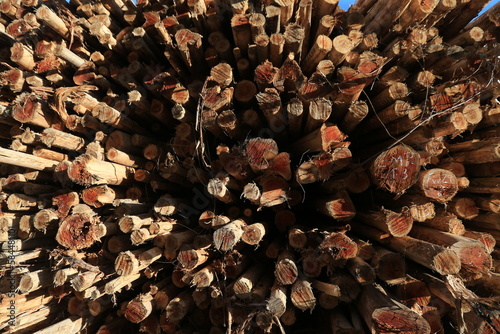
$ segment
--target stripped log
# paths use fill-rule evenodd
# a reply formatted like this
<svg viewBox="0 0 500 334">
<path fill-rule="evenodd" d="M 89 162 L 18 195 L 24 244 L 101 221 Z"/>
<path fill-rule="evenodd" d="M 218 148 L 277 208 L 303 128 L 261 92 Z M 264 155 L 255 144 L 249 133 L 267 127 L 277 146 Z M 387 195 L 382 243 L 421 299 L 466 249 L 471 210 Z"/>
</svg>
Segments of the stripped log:
<svg viewBox="0 0 500 334">
<path fill-rule="evenodd" d="M 449 247 L 459 256 L 461 263 L 462 269 L 477 272 L 487 273 L 491 265 L 491 256 L 486 251 L 483 245 L 479 242 L 475 240 L 425 227 L 418 226 L 414 226 L 414 229 L 411 231 L 410 236 L 430 242 L 439 245 Z"/>
<path fill-rule="evenodd" d="M 416 313 L 401 304 L 397 304 L 388 297 L 380 286 L 369 285 L 364 287 L 359 299 L 356 305 L 361 315 L 370 328 L 373 333 L 382 332 L 387 328 L 399 331 L 405 331 L 419 333 L 430 333 L 430 327 L 426 320 Z"/>
</svg>

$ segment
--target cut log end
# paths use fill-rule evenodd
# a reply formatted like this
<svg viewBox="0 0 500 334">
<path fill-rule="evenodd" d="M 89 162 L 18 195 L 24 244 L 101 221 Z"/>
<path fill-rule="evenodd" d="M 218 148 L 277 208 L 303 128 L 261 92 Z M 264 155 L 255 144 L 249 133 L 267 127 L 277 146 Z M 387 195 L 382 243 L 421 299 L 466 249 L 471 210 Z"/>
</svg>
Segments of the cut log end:
<svg viewBox="0 0 500 334">
<path fill-rule="evenodd" d="M 412 228 L 413 224 L 413 219 L 411 216 L 410 211 L 406 206 L 401 213 L 397 213 L 390 211 L 387 216 L 387 224 L 390 234 L 395 237 L 400 237 L 405 236 L 409 233 Z"/>
<path fill-rule="evenodd" d="M 278 283 L 284 285 L 288 285 L 293 284 L 296 280 L 298 276 L 298 270 L 296 265 L 294 261 L 290 259 L 283 259 L 276 264 L 275 272 L 276 279 Z"/>
<path fill-rule="evenodd" d="M 430 327 L 426 320 L 409 310 L 392 310 L 388 308 L 380 308 L 382 309 L 377 309 L 372 313 L 373 328 L 376 333 L 415 333 L 413 334 L 422 333 L 430 333 Z"/>
<path fill-rule="evenodd" d="M 245 150 L 249 164 L 254 168 L 259 169 L 266 169 L 269 165 L 269 160 L 275 157 L 278 153 L 278 147 L 275 141 L 271 139 L 255 138 L 247 141 L 245 145 Z"/>
<path fill-rule="evenodd" d="M 418 182 L 419 186 L 427 197 L 440 202 L 447 202 L 451 200 L 455 195 L 458 191 L 459 188 L 457 179 L 455 175 L 451 172 L 447 170 L 441 169 L 436 168 L 422 172 L 419 178 Z"/>
<path fill-rule="evenodd" d="M 74 214 L 69 216 L 62 221 L 57 232 L 56 239 L 60 245 L 69 249 L 81 249 L 88 248 L 97 241 L 99 241 L 99 229 L 95 218 L 88 216 L 90 215 L 79 213 L 81 214 Z"/>
<path fill-rule="evenodd" d="M 435 255 L 433 259 L 432 268 L 442 275 L 454 273 L 459 273 L 461 266 L 460 260 L 456 253 L 449 249 L 444 249 L 444 250 Z"/>
<path fill-rule="evenodd" d="M 343 233 L 332 233 L 325 237 L 324 241 L 319 245 L 319 249 L 326 252 L 330 252 L 334 259 L 341 259 L 345 260 L 348 259 L 353 258 L 357 255 L 358 251 L 358 247 L 356 243 L 350 238 Z"/>
<path fill-rule="evenodd" d="M 87 170 L 86 163 L 88 160 L 93 159 L 89 156 L 80 156 L 79 158 L 74 160 L 69 166 L 67 170 L 68 175 L 71 181 L 86 186 L 98 183 L 101 179 L 94 175 L 93 175 Z"/>
<path fill-rule="evenodd" d="M 398 145 L 379 155 L 373 163 L 370 170 L 372 179 L 376 185 L 386 189 L 387 191 L 398 194 L 402 193 L 417 182 L 420 169 L 421 159 L 419 154 L 411 148 L 403 145 Z"/>
</svg>

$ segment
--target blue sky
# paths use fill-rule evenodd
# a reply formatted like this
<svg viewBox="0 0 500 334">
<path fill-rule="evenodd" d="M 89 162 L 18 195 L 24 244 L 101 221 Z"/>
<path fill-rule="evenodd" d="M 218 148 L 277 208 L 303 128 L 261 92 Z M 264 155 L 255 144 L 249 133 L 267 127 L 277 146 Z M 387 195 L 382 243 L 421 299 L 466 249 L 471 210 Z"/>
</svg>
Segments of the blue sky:
<svg viewBox="0 0 500 334">
<path fill-rule="evenodd" d="M 342 9 L 347 10 L 351 4 L 352 5 L 355 1 L 356 0 L 340 0 L 339 4 Z"/>
<path fill-rule="evenodd" d="M 355 1 L 356 0 L 340 0 L 339 4 L 342 9 L 347 10 L 351 4 L 352 5 Z M 492 0 L 485 8 L 483 11 L 483 12 L 493 6 L 495 4 L 499 2 L 500 0 Z M 480 13 L 481 15 L 482 13 L 482 12 Z M 474 1 L 476 0 L 471 0 Z"/>
</svg>

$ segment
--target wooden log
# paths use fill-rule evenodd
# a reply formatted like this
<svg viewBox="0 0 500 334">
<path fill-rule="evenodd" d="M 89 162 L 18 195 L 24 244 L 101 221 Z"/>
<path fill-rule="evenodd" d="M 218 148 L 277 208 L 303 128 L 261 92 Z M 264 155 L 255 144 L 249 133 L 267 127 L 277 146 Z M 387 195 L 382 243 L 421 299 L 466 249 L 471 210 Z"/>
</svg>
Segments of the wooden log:
<svg viewBox="0 0 500 334">
<path fill-rule="evenodd" d="M 116 259 L 114 265 L 116 273 L 121 276 L 131 276 L 137 273 L 161 257 L 163 252 L 161 248 L 157 247 L 153 247 L 148 249 L 140 249 L 133 251 L 128 251 L 120 253 Z"/>
<path fill-rule="evenodd" d="M 356 126 L 368 115 L 369 110 L 367 104 L 363 101 L 354 101 L 349 107 L 348 113 L 345 116 L 343 120 L 339 125 L 343 132 L 348 134 L 353 131 Z"/>
<path fill-rule="evenodd" d="M 265 330 L 271 330 L 274 320 L 283 315 L 286 310 L 286 288 L 275 284 L 271 289 L 271 292 L 269 298 L 266 302 L 266 310 L 257 314 L 255 320 L 259 327 Z"/>
<path fill-rule="evenodd" d="M 474 150 L 469 150 L 465 152 L 460 152 L 453 155 L 454 160 L 461 163 L 466 164 L 476 164 L 494 162 L 500 160 L 500 146 L 497 144 L 488 145 Z"/>
<path fill-rule="evenodd" d="M 75 268 L 67 267 L 69 268 L 64 268 L 57 271 L 54 275 L 54 285 L 55 287 L 64 285 L 65 283 L 73 278 L 78 274 L 78 270 Z"/>
<path fill-rule="evenodd" d="M 130 284 L 135 281 L 141 277 L 141 274 L 137 272 L 138 273 L 133 273 L 129 275 L 119 276 L 118 277 L 111 280 L 105 284 L 104 289 L 105 293 L 108 294 L 113 294 L 120 291 L 122 288 Z"/>
<path fill-rule="evenodd" d="M 269 164 L 269 160 L 275 157 L 278 153 L 278 147 L 276 143 L 273 139 L 253 138 L 246 141 L 245 146 L 245 151 L 248 163 L 253 169 L 258 170 L 262 170 L 268 168 Z"/>
<path fill-rule="evenodd" d="M 288 285 L 293 284 L 296 280 L 298 276 L 298 272 L 296 264 L 294 260 L 293 253 L 289 251 L 285 250 L 279 254 L 275 267 L 274 273 L 276 277 L 276 282 L 281 285 Z"/>
<path fill-rule="evenodd" d="M 337 261 L 338 260 L 346 260 L 355 257 L 357 254 L 357 244 L 343 232 L 338 232 L 326 233 L 325 231 L 325 237 L 318 247 L 321 253 L 327 257 Z"/>
<path fill-rule="evenodd" d="M 85 325 L 85 318 L 80 317 L 75 315 L 76 316 L 71 316 L 63 320 L 49 326 L 43 329 L 38 330 L 33 333 L 40 334 L 46 334 L 60 331 L 64 331 L 68 333 L 75 334 L 79 332 Z"/>
<path fill-rule="evenodd" d="M 275 156 L 270 162 L 269 169 L 265 170 L 264 175 L 267 176 L 275 175 L 280 176 L 287 181 L 291 179 L 292 173 L 290 165 L 290 157 L 288 153 L 282 152 Z"/>
<path fill-rule="evenodd" d="M 293 305 L 300 309 L 304 311 L 308 309 L 312 311 L 316 305 L 316 299 L 313 293 L 311 285 L 309 281 L 302 278 L 298 278 L 293 284 L 291 288 L 290 297 Z"/>
<path fill-rule="evenodd" d="M 166 235 L 165 240 L 164 247 L 165 251 L 169 251 L 172 252 L 177 250 L 180 249 L 183 244 L 191 243 L 194 239 L 196 235 L 193 231 L 187 230 L 184 231 L 172 232 Z"/>
<path fill-rule="evenodd" d="M 416 304 L 422 307 L 426 306 L 430 303 L 431 299 L 431 294 L 425 283 L 423 281 L 410 276 L 407 276 L 406 280 L 402 283 L 396 286 L 393 290 L 395 294 L 402 303 L 406 305 Z"/>
<path fill-rule="evenodd" d="M 303 58 L 302 63 L 302 71 L 309 75 L 315 71 L 317 66 L 322 59 L 331 51 L 333 45 L 331 40 L 327 35 L 323 35 L 319 34 L 316 38 L 315 42 L 307 55 Z"/>
<path fill-rule="evenodd" d="M 36 64 L 33 56 L 33 53 L 28 47 L 21 43 L 14 43 L 10 49 L 11 55 L 10 59 L 15 63 L 19 65 L 22 69 L 27 70 L 33 70 Z"/>
<path fill-rule="evenodd" d="M 335 0 L 328 0 L 330 1 L 320 2 L 315 2 L 315 6 L 317 6 L 318 7 L 316 11 L 314 16 L 316 21 L 326 15 L 331 15 L 335 13 L 338 5 L 339 1 Z"/>
<path fill-rule="evenodd" d="M 488 213 L 484 213 L 480 214 L 476 217 L 466 222 L 467 225 L 471 227 L 477 226 L 477 227 L 490 229 L 495 230 L 499 230 L 499 225 L 500 221 L 495 213 L 490 212 Z"/>
<path fill-rule="evenodd" d="M 488 2 L 486 1 L 477 1 L 475 2 L 465 2 L 465 5 L 461 5 L 456 7 L 455 9 L 450 15 L 461 13 L 453 18 L 444 28 L 443 36 L 448 38 L 454 36 L 455 33 L 459 31 L 463 28 L 485 7 Z"/>
<path fill-rule="evenodd" d="M 196 249 L 189 245 L 184 245 L 180 250 L 178 254 L 177 259 L 183 268 L 190 270 L 195 268 L 207 262 L 210 256 L 210 252 L 204 247 Z"/>
<path fill-rule="evenodd" d="M 270 59 L 269 59 L 273 66 L 279 67 L 282 65 L 285 42 L 285 39 L 282 33 L 274 33 L 270 35 L 269 40 L 270 44 L 269 47 L 269 51 Z"/>
<path fill-rule="evenodd" d="M 285 91 L 294 91 L 298 90 L 302 86 L 306 79 L 302 72 L 301 68 L 295 59 L 296 57 L 294 52 L 290 52 L 286 58 L 276 74 L 273 79 L 273 84 L 276 89 L 280 92 Z M 263 101 L 266 103 L 270 103 L 272 101 Z M 258 102 L 261 103 L 261 102 L 258 98 Z M 271 93 L 273 91 L 268 91 Z"/>
<path fill-rule="evenodd" d="M 431 219 L 418 223 L 421 225 L 437 229 L 438 230 L 458 235 L 463 235 L 465 232 L 465 228 L 461 220 L 457 218 L 453 213 L 445 212 L 438 215 Z"/>
<path fill-rule="evenodd" d="M 148 293 L 144 294 L 140 294 L 128 303 L 125 311 L 124 315 L 126 319 L 133 323 L 138 323 L 142 321 L 148 317 L 154 309 L 154 305 L 153 296 Z"/>
<path fill-rule="evenodd" d="M 19 283 L 18 289 L 22 294 L 32 292 L 37 290 L 52 285 L 52 277 L 51 272 L 45 269 L 41 269 L 43 270 L 39 270 L 27 273 L 21 276 Z"/>
<path fill-rule="evenodd" d="M 285 30 L 283 34 L 284 40 L 285 38 L 285 43 L 283 52 L 286 57 L 290 57 L 292 53 L 299 64 L 301 59 L 302 53 L 303 43 L 305 39 L 305 29 L 299 24 L 292 23 L 285 26 Z"/>
<path fill-rule="evenodd" d="M 229 181 L 229 177 L 225 177 L 225 179 L 222 175 L 218 175 L 220 176 L 209 180 L 207 187 L 209 194 L 213 196 L 222 202 L 226 203 L 226 204 L 235 202 L 236 200 L 235 196 L 232 193 L 226 186 Z"/>
<path fill-rule="evenodd" d="M 402 145 L 398 145 L 380 154 L 374 161 L 370 169 L 370 174 L 374 183 L 378 186 L 384 188 L 390 192 L 398 194 L 403 192 L 417 182 L 419 177 L 420 163 L 420 157 L 416 151 L 409 147 Z"/>
<path fill-rule="evenodd" d="M 340 310 L 336 309 L 329 316 L 328 321 L 332 329 L 332 332 L 336 334 L 347 333 L 356 333 L 360 332 L 359 329 L 355 329 L 351 323 L 346 317 Z"/>
<path fill-rule="evenodd" d="M 346 268 L 351 275 L 356 281 L 358 283 L 362 285 L 367 285 L 373 283 L 376 277 L 373 267 L 360 257 L 356 256 L 356 257 L 349 259 L 346 264 Z"/>
<path fill-rule="evenodd" d="M 424 196 L 420 195 L 409 195 L 404 195 L 399 198 L 398 202 L 402 205 L 408 206 L 410 209 L 410 213 L 414 221 L 421 222 L 426 220 L 431 219 L 436 216 L 435 206 L 432 202 L 428 201 Z M 385 197 L 387 198 L 383 200 L 384 204 L 390 204 L 389 197 Z"/>
<path fill-rule="evenodd" d="M 60 162 L 61 161 L 68 160 L 68 155 L 41 147 L 42 146 L 38 146 L 33 149 L 32 153 L 34 156 L 43 158 Z"/>
<path fill-rule="evenodd" d="M 406 264 L 403 257 L 399 254 L 395 253 L 384 248 L 378 248 L 375 253 L 372 259 L 371 263 L 376 273 L 377 277 L 388 284 L 398 284 L 402 282 L 405 278 Z"/>
<path fill-rule="evenodd" d="M 309 102 L 309 111 L 304 129 L 304 133 L 309 133 L 318 128 L 326 121 L 327 121 L 331 114 L 332 110 L 332 104 L 328 100 L 324 98 L 316 99 Z"/>
<path fill-rule="evenodd" d="M 214 244 L 216 248 L 222 251 L 228 251 L 234 248 L 241 238 L 244 232 L 243 229 L 247 224 L 241 219 L 237 219 L 226 225 L 225 225 L 214 232 L 213 237 Z"/>
<path fill-rule="evenodd" d="M 470 179 L 470 185 L 466 188 L 461 190 L 465 192 L 477 193 L 484 194 L 495 194 L 500 193 L 498 189 L 498 185 L 500 184 L 500 178 L 496 177 L 488 177 L 484 178 L 474 178 Z"/>
<path fill-rule="evenodd" d="M 294 4 L 293 1 L 281 0 L 280 0 L 276 2 L 279 6 L 280 10 L 280 24 L 282 27 L 287 25 L 293 15 Z"/>
<path fill-rule="evenodd" d="M 282 136 L 284 135 L 286 128 L 286 119 L 285 119 L 280 96 L 278 91 L 273 88 L 266 88 L 264 91 L 257 94 L 256 97 L 257 102 L 260 108 L 267 120 L 269 126 L 272 131 Z"/>
<path fill-rule="evenodd" d="M 375 227 L 390 234 L 395 237 L 403 237 L 409 233 L 413 225 L 413 220 L 411 216 L 409 208 L 403 207 L 401 212 L 399 213 L 390 210 L 384 209 L 380 211 L 371 213 L 357 213 L 356 217 L 362 220 L 364 223 Z"/>
<path fill-rule="evenodd" d="M 241 240 L 247 244 L 252 245 L 257 245 L 261 242 L 264 237 L 266 233 L 266 228 L 264 224 L 260 223 L 254 223 L 243 227 L 243 233 L 241 239 Z"/>
<path fill-rule="evenodd" d="M 134 246 L 142 244 L 150 240 L 155 239 L 156 235 L 151 233 L 148 228 L 140 228 L 140 229 L 133 231 L 132 232 L 130 236 L 131 241 Z"/>
<path fill-rule="evenodd" d="M 494 331 L 495 311 L 485 320 L 483 301 L 453 280 L 456 274 L 469 283 L 490 271 L 489 257 L 498 257 L 495 244 L 500 238 L 496 216 L 498 186 L 494 139 L 470 141 L 497 135 L 497 90 L 485 88 L 491 75 L 483 65 L 492 58 L 498 9 L 461 31 L 448 29 L 483 5 L 485 1 L 386 1 L 358 0 L 348 13 L 337 8 L 337 1 L 278 1 L 272 5 L 233 1 L 215 4 L 178 0 L 167 8 L 156 2 L 107 0 L 100 4 L 76 0 L 66 6 L 23 0 L 2 2 L 0 6 L 0 38 L 6 46 L 0 53 L 5 68 L 0 77 L 3 89 L 0 101 L 1 144 L 16 150 L 0 150 L 0 168 L 3 208 L 11 211 L 0 218 L 1 253 L 7 256 L 12 240 L 17 263 L 35 272 L 45 266 L 47 247 L 54 247 L 55 226 L 66 234 L 68 252 L 62 260 L 52 252 L 54 270 L 48 275 L 52 280 L 27 294 L 63 297 L 74 290 L 66 311 L 80 322 L 73 330 L 70 322 L 60 322 L 55 328 L 71 332 L 96 331 L 105 317 L 122 317 L 114 332 L 133 321 L 135 329 L 150 333 L 205 330 L 214 333 L 256 331 L 300 331 L 303 321 L 295 318 L 296 309 L 320 308 L 331 311 L 331 332 L 364 332 L 357 312 L 336 306 L 355 301 L 364 308 L 369 331 L 429 332 L 422 319 L 398 303 L 403 303 L 427 319 L 432 331 L 442 331 L 440 316 L 446 316 L 459 331 Z M 446 299 L 438 310 L 427 306 L 428 295 L 410 295 L 424 289 L 396 264 L 397 277 L 382 276 L 388 283 L 404 277 L 402 284 L 391 289 L 391 299 L 380 290 L 359 299 L 360 285 L 370 286 L 374 279 L 370 246 L 350 237 L 352 233 L 404 256 L 409 269 L 412 261 L 445 277 L 447 298 L 433 286 L 433 293 Z M 53 323 L 61 308 L 54 302 L 29 308 L 19 299 L 17 325 L 2 328 L 28 334 Z M 254 251 L 248 244 L 261 244 L 274 265 L 276 281 L 264 272 L 271 267 L 257 263 L 264 274 L 242 285 L 243 303 L 233 298 L 233 284 L 249 270 Z M 315 208 L 339 221 L 384 206 L 381 215 L 361 214 L 346 227 L 327 227 L 313 215 L 308 226 L 297 227 L 298 220 Z M 435 168 L 448 171 L 456 181 L 452 186 L 426 187 L 424 180 Z M 137 291 L 139 282 L 161 280 L 166 275 L 184 289 L 171 293 L 149 284 Z M 208 212 L 201 192 L 207 187 L 225 202 Z M 406 235 L 412 220 L 419 221 L 410 233 L 432 225 L 431 239 Z M 416 151 L 398 154 L 389 139 L 386 131 Z M 195 210 L 204 234 L 183 228 Z M 405 220 L 405 228 L 390 228 L 392 213 Z M 115 314 L 109 307 L 112 298 L 103 294 L 114 294 L 121 306 Z M 28 177 L 23 168 L 57 172 Z M 382 148 L 389 156 L 380 163 L 370 156 Z M 385 190 L 371 189 L 365 168 L 369 162 L 374 185 Z M 138 157 L 152 143 L 151 161 Z M 374 260 L 380 276 L 384 269 L 379 253 Z M 172 272 L 159 258 L 177 262 Z M 224 36 L 224 24 L 231 25 L 233 38 Z M 287 285 L 291 285 L 291 303 L 286 310 Z M 20 121 L 36 127 L 34 131 L 13 124 Z M 443 237 L 441 229 L 464 235 Z M 1 290 L 8 290 L 8 276 L 1 280 Z M 58 289 L 49 288 L 56 271 Z M 59 192 L 53 178 L 64 188 L 75 190 Z M 480 49 L 473 43 L 480 40 L 480 28 L 484 34 Z M 242 205 L 236 191 L 252 204 Z M 230 280 L 225 292 L 220 277 Z M 431 108 L 433 118 L 421 125 Z M 100 91 L 82 85 L 95 82 Z M 79 205 L 79 195 L 92 209 Z M 455 216 L 466 220 L 467 232 Z M 428 187 L 437 194 L 422 196 Z M 117 258 L 115 272 L 108 262 Z M 155 65 L 168 60 L 165 70 Z M 423 163 L 434 167 L 420 172 Z M 196 192 L 190 201 L 186 189 Z M 446 47 L 438 31 L 445 32 Z M 36 227 L 48 232 L 42 238 Z M 350 164 L 353 158 L 365 167 Z M 448 188 L 456 189 L 446 200 Z M 46 10 L 49 17 L 36 19 Z M 433 307 L 442 301 L 432 297 Z M 179 294 L 181 301 L 169 304 Z M 303 195 L 298 185 L 306 184 Z M 21 270 L 13 272 L 19 280 Z"/>
<path fill-rule="evenodd" d="M 256 287 L 264 271 L 262 267 L 256 264 L 254 264 L 247 269 L 233 284 L 233 289 L 235 296 L 243 300 L 254 299 L 252 292 L 253 288 Z"/>
<path fill-rule="evenodd" d="M 47 229 L 52 229 L 58 224 L 59 218 L 59 217 L 55 211 L 50 209 L 42 209 L 35 214 L 33 218 L 33 227 L 38 230 L 43 231 L 45 234 L 47 231 Z"/>
<path fill-rule="evenodd" d="M 209 287 L 212 283 L 215 277 L 215 273 L 213 267 L 210 265 L 208 265 L 203 268 L 194 274 L 191 284 L 195 285 L 198 289 Z"/>
<path fill-rule="evenodd" d="M 425 21 L 426 22 L 426 26 L 431 27 L 435 25 L 438 22 L 450 12 L 457 6 L 457 1 L 455 0 L 442 0 L 444 1 L 439 1 L 433 12 L 428 15 Z"/>
<path fill-rule="evenodd" d="M 449 201 L 454 197 L 458 190 L 458 183 L 456 178 L 454 174 L 447 170 L 435 168 L 421 172 L 418 179 L 417 184 L 420 189 L 424 192 L 425 196 L 433 200 L 443 203 Z"/>
<path fill-rule="evenodd" d="M 322 213 L 328 216 L 341 221 L 345 220 L 349 220 L 356 215 L 356 211 L 355 207 L 346 191 L 342 190 L 335 194 L 329 196 L 322 199 L 317 199 L 316 202 Z"/>
<path fill-rule="evenodd" d="M 386 5 L 391 6 L 391 9 L 387 10 L 379 4 L 375 3 L 365 17 L 365 22 L 369 22 L 365 26 L 365 33 L 370 33 L 374 32 L 381 36 L 385 35 L 388 30 L 401 14 L 409 5 L 410 1 L 405 1 L 401 3 L 392 2 Z"/>
<path fill-rule="evenodd" d="M 364 287 L 356 306 L 368 327 L 373 333 L 381 332 L 386 328 L 392 328 L 401 331 L 410 331 L 422 333 L 430 333 L 430 326 L 422 317 L 400 303 L 396 303 L 389 298 L 380 286 L 369 285 Z"/>
<path fill-rule="evenodd" d="M 500 196 L 496 194 L 492 194 L 490 197 L 476 196 L 472 197 L 472 198 L 479 209 L 491 212 L 495 212 L 496 213 L 500 212 Z"/>
<path fill-rule="evenodd" d="M 70 249 L 80 249 L 89 247 L 95 242 L 100 240 L 99 227 L 99 219 L 92 216 L 90 208 L 89 211 L 83 211 L 79 213 L 74 213 L 62 220 L 57 232 L 56 239 L 59 244 Z"/>
<path fill-rule="evenodd" d="M 185 290 L 176 297 L 169 302 L 166 308 L 166 318 L 175 323 L 183 319 L 192 307 L 193 305 L 193 298 L 189 290 Z"/>
<path fill-rule="evenodd" d="M 116 193 L 113 189 L 106 185 L 101 185 L 95 186 L 89 188 L 83 189 L 81 193 L 81 197 L 84 203 L 90 206 L 97 208 L 101 207 L 107 204 L 112 204 L 116 197 Z"/>
<path fill-rule="evenodd" d="M 16 211 L 28 211 L 33 209 L 34 208 L 38 207 L 38 205 L 43 203 L 38 201 L 35 197 L 28 196 L 23 194 L 13 194 L 9 195 L 6 201 L 7 207 L 9 210 Z"/>
<path fill-rule="evenodd" d="M 128 184 L 132 181 L 134 171 L 132 168 L 121 165 L 103 161 L 100 161 L 86 154 L 80 156 L 72 162 L 68 169 L 68 176 L 73 182 L 84 185 L 107 184 L 115 185 Z"/>
<path fill-rule="evenodd" d="M 332 46 L 331 50 L 327 56 L 328 59 L 336 66 L 340 65 L 345 58 L 348 53 L 354 48 L 354 44 L 348 36 L 344 35 L 338 35 L 337 37 L 333 38 L 332 42 Z"/>
<path fill-rule="evenodd" d="M 290 246 L 297 249 L 302 249 L 306 247 L 307 241 L 308 240 L 307 235 L 301 228 L 297 227 L 291 227 L 288 231 L 288 238 Z"/>
<path fill-rule="evenodd" d="M 346 137 L 338 128 L 337 126 L 327 122 L 317 129 L 305 136 L 300 139 L 291 145 L 291 151 L 295 153 L 296 151 L 301 153 L 307 151 L 311 152 L 328 151 L 335 148 L 340 147 L 345 147 L 346 143 L 344 141 Z"/>
<path fill-rule="evenodd" d="M 144 166 L 146 162 L 143 158 L 134 156 L 125 152 L 119 150 L 115 148 L 110 148 L 106 153 L 106 157 L 109 161 L 126 166 L 135 168 L 139 168 Z"/>
<path fill-rule="evenodd" d="M 407 8 L 401 15 L 398 20 L 398 22 L 401 26 L 401 29 L 404 30 L 412 24 L 417 24 L 421 22 L 431 14 L 438 4 L 440 0 L 434 0 L 424 4 L 412 1 Z"/>
<path fill-rule="evenodd" d="M 457 254 L 453 251 L 437 245 L 433 243 L 428 242 L 408 236 L 397 238 L 390 237 L 386 238 L 383 232 L 371 227 L 359 227 L 353 224 L 352 227 L 356 233 L 377 241 L 381 243 L 385 246 L 401 254 L 415 262 L 442 274 L 446 273 L 451 274 L 457 273 L 461 267 L 460 260 Z"/>
<path fill-rule="evenodd" d="M 5 164 L 14 165 L 41 171 L 46 170 L 54 170 L 58 162 L 56 161 L 38 157 L 32 155 L 3 148 L 0 148 L 0 162 Z"/>
<path fill-rule="evenodd" d="M 442 246 L 449 247 L 459 256 L 461 263 L 462 269 L 482 273 L 488 272 L 491 265 L 491 255 L 490 257 L 481 243 L 475 240 L 425 227 L 419 226 L 414 226 L 413 230 L 410 232 L 410 236 Z"/>
<path fill-rule="evenodd" d="M 71 282 L 71 287 L 76 291 L 81 292 L 85 291 L 90 288 L 96 283 L 101 280 L 103 275 L 100 272 L 96 271 L 84 271 L 82 272 L 81 272 L 71 279 L 70 284 Z"/>
<path fill-rule="evenodd" d="M 490 234 L 482 232 L 466 230 L 463 235 L 465 237 L 477 240 L 483 244 L 487 252 L 490 254 L 493 252 L 496 244 L 496 239 Z"/>
<path fill-rule="evenodd" d="M 357 282 L 347 273 L 341 272 L 336 277 L 332 277 L 329 279 L 330 285 L 329 283 L 329 288 L 337 286 L 336 287 L 340 289 L 339 301 L 350 302 L 354 301 L 358 296 L 360 294 L 361 290 Z"/>
</svg>

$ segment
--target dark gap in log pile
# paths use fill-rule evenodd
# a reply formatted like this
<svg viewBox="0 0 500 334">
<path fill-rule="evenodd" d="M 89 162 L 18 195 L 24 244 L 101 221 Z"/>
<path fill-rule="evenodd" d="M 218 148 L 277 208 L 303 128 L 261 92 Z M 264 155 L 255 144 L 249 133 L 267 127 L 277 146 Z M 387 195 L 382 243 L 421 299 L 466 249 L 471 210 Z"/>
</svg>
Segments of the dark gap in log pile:
<svg viewBox="0 0 500 334">
<path fill-rule="evenodd" d="M 500 333 L 500 2 L 474 20 L 489 0 L 358 0 L 345 12 L 336 0 L 213 1 L 209 0 L 0 0 L 0 333 L 176 333 L 332 333 Z"/>
</svg>

